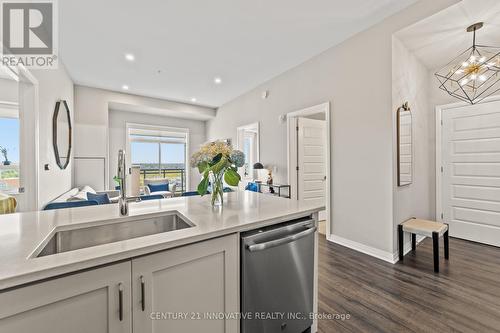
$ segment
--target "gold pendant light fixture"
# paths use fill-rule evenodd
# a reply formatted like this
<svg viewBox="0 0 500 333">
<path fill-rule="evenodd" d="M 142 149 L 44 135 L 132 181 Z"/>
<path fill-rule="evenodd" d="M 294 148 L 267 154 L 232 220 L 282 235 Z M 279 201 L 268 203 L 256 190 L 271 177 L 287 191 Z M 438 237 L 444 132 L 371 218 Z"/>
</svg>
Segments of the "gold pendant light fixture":
<svg viewBox="0 0 500 333">
<path fill-rule="evenodd" d="M 473 33 L 473 41 L 472 46 L 463 52 L 449 63 L 434 74 L 440 82 L 439 88 L 445 91 L 452 96 L 471 104 L 475 104 L 481 101 L 485 98 L 500 91 L 500 48 L 476 44 L 476 31 L 483 27 L 483 22 L 479 22 L 468 27 L 465 31 Z"/>
</svg>

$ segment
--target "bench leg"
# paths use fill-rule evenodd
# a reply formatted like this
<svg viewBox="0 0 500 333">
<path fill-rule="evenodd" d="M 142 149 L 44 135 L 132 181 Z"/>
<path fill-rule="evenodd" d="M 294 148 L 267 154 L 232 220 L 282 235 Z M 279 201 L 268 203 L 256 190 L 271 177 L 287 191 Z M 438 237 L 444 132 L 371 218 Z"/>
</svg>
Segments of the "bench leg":
<svg viewBox="0 0 500 333">
<path fill-rule="evenodd" d="M 439 233 L 435 232 L 432 233 L 433 243 L 433 247 L 434 267 L 434 272 L 438 273 L 439 271 Z"/>
<path fill-rule="evenodd" d="M 445 259 L 449 260 L 449 230 L 448 230 L 444 233 L 443 237 L 444 241 L 444 253 Z"/>
<path fill-rule="evenodd" d="M 412 251 L 415 252 L 416 250 L 416 234 L 412 233 L 411 236 L 412 247 Z"/>
<path fill-rule="evenodd" d="M 404 236 L 403 227 L 402 225 L 398 225 L 398 242 L 399 260 L 401 260 L 402 261 L 404 257 L 404 250 L 403 246 L 404 242 Z"/>
</svg>

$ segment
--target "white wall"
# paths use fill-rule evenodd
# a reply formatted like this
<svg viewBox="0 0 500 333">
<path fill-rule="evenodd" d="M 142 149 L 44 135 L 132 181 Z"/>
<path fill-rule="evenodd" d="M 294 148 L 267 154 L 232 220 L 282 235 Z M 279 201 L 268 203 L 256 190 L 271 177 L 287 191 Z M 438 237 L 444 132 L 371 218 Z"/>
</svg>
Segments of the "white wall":
<svg viewBox="0 0 500 333">
<path fill-rule="evenodd" d="M 261 162 L 278 166 L 276 181 L 286 180 L 286 125 L 278 121 L 278 115 L 329 101 L 332 106 L 332 122 L 331 126 L 332 140 L 332 224 L 331 229 L 337 240 L 344 239 L 359 245 L 388 259 L 392 257 L 395 250 L 393 242 L 393 178 L 394 174 L 392 92 L 392 34 L 404 27 L 412 24 L 458 1 L 455 0 L 431 1 L 425 0 L 417 3 L 380 23 L 271 80 L 219 108 L 216 119 L 209 122 L 208 135 L 210 139 L 231 137 L 235 140 L 237 126 L 257 121 L 261 123 Z M 269 90 L 269 99 L 261 99 L 262 90 Z"/>
<path fill-rule="evenodd" d="M 113 165 L 109 163 L 109 158 L 117 154 L 117 151 L 108 147 L 109 125 L 109 103 L 121 103 L 136 106 L 142 106 L 146 109 L 152 108 L 156 110 L 164 110 L 170 114 L 174 112 L 180 115 L 184 113 L 190 117 L 194 114 L 206 115 L 214 112 L 213 109 L 181 103 L 139 96 L 77 85 L 75 89 L 75 157 L 105 157 L 107 166 L 106 184 L 111 184 L 110 180 L 114 175 L 115 170 Z"/>
<path fill-rule="evenodd" d="M 393 179 L 394 187 L 394 248 L 397 249 L 396 225 L 412 217 L 428 219 L 435 219 L 435 128 L 434 124 L 435 114 L 430 104 L 430 76 L 429 71 L 405 46 L 398 38 L 393 37 L 393 66 L 392 70 L 393 86 L 392 97 L 393 103 L 394 149 L 394 175 Z M 397 187 L 397 147 L 396 110 L 407 100 L 412 112 L 413 128 L 413 184 L 401 187 Z"/>
<path fill-rule="evenodd" d="M 18 83 L 13 79 L 8 79 L 0 78 L 0 101 L 5 102 L 18 102 L 19 97 L 18 94 Z"/>
<path fill-rule="evenodd" d="M 439 83 L 434 74 L 438 70 L 434 69 L 429 71 L 429 85 L 430 89 L 429 94 L 430 106 L 435 112 L 435 107 L 437 106 L 456 103 L 461 101 L 456 98 L 451 96 L 447 93 L 439 88 Z M 435 133 L 435 120 L 434 122 L 434 135 Z"/>
<path fill-rule="evenodd" d="M 109 146 L 110 152 L 118 152 L 119 149 L 127 149 L 126 136 L 126 122 L 132 123 L 157 126 L 163 126 L 185 128 L 189 128 L 189 155 L 198 149 L 200 145 L 204 143 L 206 139 L 205 127 L 206 121 L 190 120 L 152 115 L 146 115 L 138 113 L 115 110 L 111 110 L 109 114 Z M 115 185 L 112 178 L 117 167 L 117 154 L 110 154 L 110 171 L 111 175 L 109 185 L 111 188 Z M 189 190 L 195 190 L 200 179 L 199 172 L 195 169 L 191 169 L 190 178 Z"/>
<path fill-rule="evenodd" d="M 60 60 L 58 69 L 48 70 L 30 70 L 38 81 L 39 87 L 39 204 L 41 208 L 51 200 L 70 189 L 72 184 L 72 159 L 66 169 L 62 170 L 57 166 L 54 153 L 52 141 L 52 119 L 56 101 L 66 100 L 70 109 L 72 121 L 74 125 L 73 83 L 62 62 Z M 44 170 L 44 164 L 49 164 L 50 170 Z"/>
</svg>

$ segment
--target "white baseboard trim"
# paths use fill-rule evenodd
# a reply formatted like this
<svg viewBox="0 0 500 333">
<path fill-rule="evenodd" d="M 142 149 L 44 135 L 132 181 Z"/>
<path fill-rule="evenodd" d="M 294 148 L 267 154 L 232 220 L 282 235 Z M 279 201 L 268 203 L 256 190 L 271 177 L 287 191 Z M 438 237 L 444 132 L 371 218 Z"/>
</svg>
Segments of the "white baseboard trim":
<svg viewBox="0 0 500 333">
<path fill-rule="evenodd" d="M 357 251 L 374 257 L 385 261 L 390 263 L 394 263 L 394 257 L 392 252 L 385 251 L 369 246 L 335 235 L 332 234 L 328 237 L 327 235 L 327 240 L 332 242 L 349 248 Z"/>
<path fill-rule="evenodd" d="M 411 251 L 411 240 L 407 242 L 405 242 L 404 247 L 404 255 L 405 255 Z M 417 245 L 425 239 L 427 237 L 423 236 L 417 235 L 416 240 Z M 399 260 L 399 255 L 398 251 L 395 251 L 393 259 L 394 263 L 397 263 Z"/>
<path fill-rule="evenodd" d="M 399 256 L 398 251 L 392 253 L 388 251 L 384 251 L 373 247 L 350 240 L 336 235 L 332 234 L 326 237 L 328 241 L 347 247 L 354 250 L 374 257 L 390 263 L 394 264 L 399 261 Z M 405 243 L 404 250 L 404 255 L 411 251 L 411 241 Z M 426 236 L 417 236 L 417 244 L 424 240 Z"/>
</svg>

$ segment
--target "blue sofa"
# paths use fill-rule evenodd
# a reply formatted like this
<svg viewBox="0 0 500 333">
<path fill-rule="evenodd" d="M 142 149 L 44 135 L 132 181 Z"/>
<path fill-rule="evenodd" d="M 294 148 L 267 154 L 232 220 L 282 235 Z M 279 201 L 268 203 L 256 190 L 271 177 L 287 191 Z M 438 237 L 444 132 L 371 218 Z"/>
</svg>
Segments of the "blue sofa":
<svg viewBox="0 0 500 333">
<path fill-rule="evenodd" d="M 87 187 L 83 187 L 82 189 L 77 188 L 71 189 L 47 204 L 42 210 L 49 210 L 82 207 L 99 205 L 99 200 L 88 200 L 86 192 L 91 191 L 92 193 L 94 192 L 91 188 Z M 111 204 L 118 202 L 120 192 L 116 190 L 109 191 L 95 192 L 97 194 L 107 194 L 110 200 Z M 141 201 L 152 200 L 157 200 L 165 198 L 161 195 L 145 195 L 140 197 Z"/>
</svg>

